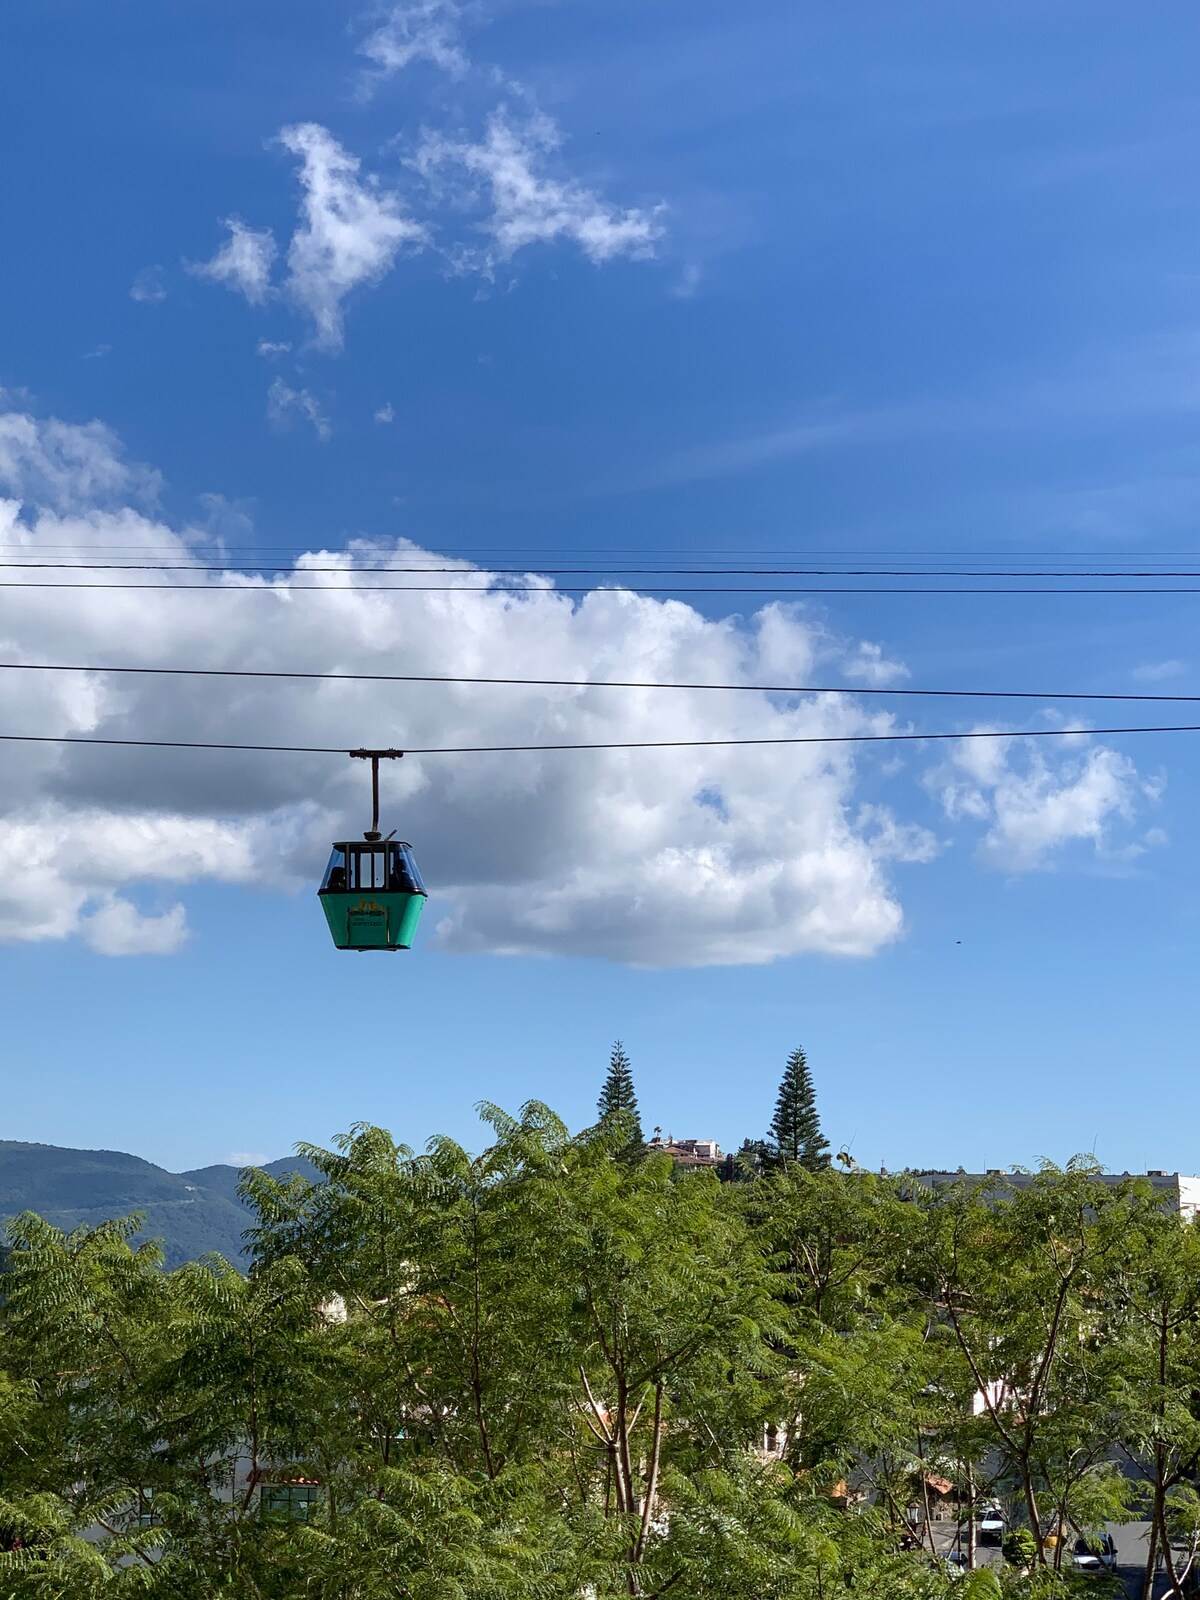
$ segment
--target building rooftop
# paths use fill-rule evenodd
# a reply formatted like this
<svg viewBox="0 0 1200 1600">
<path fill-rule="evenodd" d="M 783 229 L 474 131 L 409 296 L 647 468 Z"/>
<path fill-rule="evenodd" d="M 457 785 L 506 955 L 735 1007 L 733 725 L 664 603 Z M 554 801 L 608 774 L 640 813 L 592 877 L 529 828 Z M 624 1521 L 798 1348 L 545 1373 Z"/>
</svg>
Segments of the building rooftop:
<svg viewBox="0 0 1200 1600">
<path fill-rule="evenodd" d="M 723 1152 L 716 1140 L 690 1139 L 675 1140 L 671 1135 L 665 1139 L 658 1133 L 647 1143 L 650 1150 L 668 1153 L 676 1163 L 686 1166 L 714 1166 L 721 1160 Z"/>
</svg>

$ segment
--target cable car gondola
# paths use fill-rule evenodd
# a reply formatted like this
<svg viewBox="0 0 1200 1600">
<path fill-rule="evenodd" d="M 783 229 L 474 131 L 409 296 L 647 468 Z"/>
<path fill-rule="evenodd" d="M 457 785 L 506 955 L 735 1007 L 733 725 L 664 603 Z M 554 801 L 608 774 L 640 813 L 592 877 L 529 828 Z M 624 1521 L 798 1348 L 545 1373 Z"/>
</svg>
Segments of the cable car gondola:
<svg viewBox="0 0 1200 1600">
<path fill-rule="evenodd" d="M 398 750 L 353 750 L 349 755 L 372 761 L 373 824 L 361 840 L 336 841 L 318 893 L 336 947 L 341 950 L 398 950 L 411 948 L 427 895 L 409 843 L 379 833 L 378 763 L 382 759 L 399 759 L 404 753 Z"/>
</svg>

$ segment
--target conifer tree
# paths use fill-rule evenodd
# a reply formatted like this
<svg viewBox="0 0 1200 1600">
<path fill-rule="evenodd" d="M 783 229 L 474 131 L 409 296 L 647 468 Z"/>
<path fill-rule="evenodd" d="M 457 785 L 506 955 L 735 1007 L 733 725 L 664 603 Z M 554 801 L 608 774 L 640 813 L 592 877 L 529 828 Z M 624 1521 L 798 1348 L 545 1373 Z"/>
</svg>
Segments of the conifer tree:
<svg viewBox="0 0 1200 1600">
<path fill-rule="evenodd" d="M 780 1088 L 770 1130 L 772 1152 L 780 1162 L 794 1162 L 811 1171 L 822 1170 L 830 1164 L 829 1147 L 822 1134 L 817 1110 L 813 1085 L 804 1050 L 798 1046 L 788 1058 Z"/>
<path fill-rule="evenodd" d="M 609 1069 L 598 1102 L 598 1111 L 602 1121 L 618 1113 L 623 1113 L 629 1122 L 629 1137 L 624 1154 L 642 1154 L 645 1145 L 630 1061 L 618 1039 L 611 1050 Z"/>
</svg>

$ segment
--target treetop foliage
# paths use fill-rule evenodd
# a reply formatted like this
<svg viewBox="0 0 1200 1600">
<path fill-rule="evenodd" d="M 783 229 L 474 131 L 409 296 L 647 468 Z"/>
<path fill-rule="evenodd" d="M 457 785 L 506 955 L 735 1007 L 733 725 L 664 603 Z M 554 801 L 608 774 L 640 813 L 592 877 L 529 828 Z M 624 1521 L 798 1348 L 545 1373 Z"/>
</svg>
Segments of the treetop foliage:
<svg viewBox="0 0 1200 1600">
<path fill-rule="evenodd" d="M 810 1170 L 819 1170 L 829 1164 L 829 1146 L 822 1135 L 811 1074 L 804 1050 L 798 1046 L 788 1057 L 771 1124 L 768 1148 L 775 1161 L 797 1163 Z"/>
<path fill-rule="evenodd" d="M 247 1173 L 254 1268 L 245 1276 L 216 1256 L 169 1271 L 130 1219 L 66 1233 L 27 1213 L 11 1225 L 0 1312 L 0 1596 L 13 1600 L 134 1596 L 240 1600 L 588 1600 L 669 1594 L 684 1600 L 826 1600 L 849 1591 L 912 1600 L 1067 1594 L 1075 1582 L 1062 1555 L 1070 1537 L 1138 1512 L 1177 1565 L 1200 1541 L 1200 1505 L 1191 1476 L 1200 1457 L 1200 1238 L 1142 1184 L 1107 1184 L 1087 1166 L 1043 1170 L 1024 1186 L 920 1191 L 911 1181 L 788 1161 L 747 1183 L 720 1183 L 711 1169 L 680 1173 L 663 1152 L 632 1155 L 619 1115 L 575 1136 L 541 1104 L 514 1115 L 483 1106 L 490 1141 L 478 1155 L 443 1137 L 416 1153 L 369 1124 L 305 1153 L 316 1178 Z M 999 1499 L 1029 1559 L 957 1579 L 946 1567 L 929 1513 L 935 1479 L 969 1510 Z M 1141 1466 L 1140 1487 L 1112 1468 L 1116 1445 Z"/>
<path fill-rule="evenodd" d="M 645 1144 L 630 1060 L 619 1039 L 613 1044 L 608 1071 L 598 1102 L 598 1113 L 601 1121 L 613 1120 L 625 1131 L 625 1153 L 634 1159 L 643 1153 Z"/>
</svg>

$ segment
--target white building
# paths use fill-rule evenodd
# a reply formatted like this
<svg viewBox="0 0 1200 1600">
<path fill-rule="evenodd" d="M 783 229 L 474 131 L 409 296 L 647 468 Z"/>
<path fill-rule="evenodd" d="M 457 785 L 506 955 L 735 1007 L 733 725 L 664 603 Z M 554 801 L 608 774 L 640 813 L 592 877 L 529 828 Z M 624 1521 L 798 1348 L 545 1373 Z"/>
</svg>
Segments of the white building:
<svg viewBox="0 0 1200 1600">
<path fill-rule="evenodd" d="M 1200 1177 L 1151 1168 L 1145 1174 L 1109 1173 L 1099 1174 L 1100 1180 L 1113 1186 L 1132 1177 L 1148 1182 L 1154 1191 L 1162 1196 L 1167 1205 L 1188 1221 L 1192 1221 L 1200 1210 Z M 971 1187 L 987 1185 L 1001 1196 L 1005 1189 L 1016 1190 L 1028 1187 L 1036 1175 L 1028 1172 L 989 1168 L 984 1174 L 967 1173 L 963 1171 L 923 1170 L 912 1171 L 911 1176 L 917 1183 L 934 1190 L 963 1183 Z"/>
</svg>

